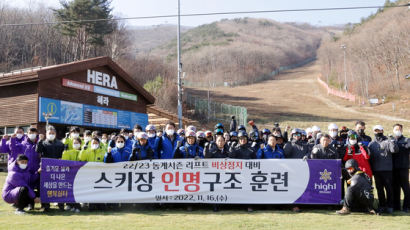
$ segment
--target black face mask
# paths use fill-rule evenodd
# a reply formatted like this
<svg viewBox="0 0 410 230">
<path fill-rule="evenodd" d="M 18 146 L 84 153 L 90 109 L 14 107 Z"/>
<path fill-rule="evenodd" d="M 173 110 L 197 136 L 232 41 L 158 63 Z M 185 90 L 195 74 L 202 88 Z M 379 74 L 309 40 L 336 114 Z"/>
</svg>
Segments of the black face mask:
<svg viewBox="0 0 410 230">
<path fill-rule="evenodd" d="M 364 129 L 359 129 L 358 132 L 359 135 L 364 135 L 365 133 Z"/>
<path fill-rule="evenodd" d="M 375 137 L 379 138 L 383 137 L 383 133 L 375 133 Z"/>
<path fill-rule="evenodd" d="M 347 134 L 341 134 L 340 137 L 344 139 L 347 139 Z"/>
</svg>

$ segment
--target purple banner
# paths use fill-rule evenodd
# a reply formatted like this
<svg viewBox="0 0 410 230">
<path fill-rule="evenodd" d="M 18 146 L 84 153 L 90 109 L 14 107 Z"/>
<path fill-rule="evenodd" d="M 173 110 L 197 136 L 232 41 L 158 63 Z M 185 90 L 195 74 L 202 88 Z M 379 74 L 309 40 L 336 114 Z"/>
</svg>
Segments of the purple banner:
<svg viewBox="0 0 410 230">
<path fill-rule="evenodd" d="M 179 159 L 126 162 L 108 164 L 93 162 L 78 162 L 43 158 L 42 162 L 41 185 L 41 198 L 43 202 L 74 203 L 214 203 L 241 204 L 339 204 L 341 197 L 341 160 L 309 160 L 305 161 L 298 159 L 243 160 L 235 159 Z"/>
</svg>

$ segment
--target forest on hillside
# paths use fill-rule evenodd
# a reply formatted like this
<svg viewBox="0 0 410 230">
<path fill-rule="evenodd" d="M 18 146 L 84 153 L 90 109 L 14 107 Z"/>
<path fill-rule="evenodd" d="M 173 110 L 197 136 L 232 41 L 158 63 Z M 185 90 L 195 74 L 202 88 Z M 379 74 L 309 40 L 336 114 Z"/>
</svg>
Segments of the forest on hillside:
<svg viewBox="0 0 410 230">
<path fill-rule="evenodd" d="M 404 78 L 410 73 L 410 12 L 408 7 L 392 8 L 387 7 L 368 17 L 362 19 L 361 23 L 347 25 L 343 34 L 339 35 L 335 34 L 323 40 L 322 44 L 318 52 L 319 59 L 322 67 L 322 79 L 332 86 L 341 89 L 345 89 L 345 84 L 348 91 L 367 99 L 373 97 L 379 97 L 409 92 L 410 88 L 410 81 Z M 386 6 L 390 6 L 396 4 L 407 4 L 408 1 L 400 1 L 393 3 L 386 1 Z M 345 81 L 345 72 L 346 76 L 347 81 Z"/>
</svg>

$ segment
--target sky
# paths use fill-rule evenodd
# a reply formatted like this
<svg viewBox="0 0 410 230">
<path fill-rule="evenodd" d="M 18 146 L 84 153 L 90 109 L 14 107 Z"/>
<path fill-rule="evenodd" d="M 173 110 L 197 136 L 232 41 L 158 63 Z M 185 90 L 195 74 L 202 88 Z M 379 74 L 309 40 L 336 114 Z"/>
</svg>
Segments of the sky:
<svg viewBox="0 0 410 230">
<path fill-rule="evenodd" d="M 386 0 L 283 0 L 180 0 L 181 4 L 181 14 L 220 12 L 245 11 L 275 10 L 294 9 L 319 8 L 349 7 L 360 6 L 382 6 Z M 267 18 L 282 22 L 290 22 L 307 23 L 318 26 L 337 25 L 360 22 L 361 18 L 369 16 L 372 13 L 376 12 L 376 9 L 361 9 L 357 10 L 321 11 L 307 12 L 292 12 L 274 13 L 252 14 L 224 15 L 213 16 L 181 17 L 181 25 L 186 26 L 196 26 L 213 22 L 226 18 L 230 19 L 235 18 L 244 17 Z M 121 17 L 135 17 L 177 14 L 178 6 L 178 0 L 112 0 L 112 4 L 114 15 Z M 48 7 L 59 8 L 60 5 L 59 0 L 0 0 L 0 3 L 5 2 L 9 5 L 20 7 L 32 7 L 39 3 L 43 4 Z M 160 19 L 127 20 L 126 24 L 135 26 L 146 26 L 164 24 L 177 24 L 177 18 L 164 18 Z"/>
</svg>

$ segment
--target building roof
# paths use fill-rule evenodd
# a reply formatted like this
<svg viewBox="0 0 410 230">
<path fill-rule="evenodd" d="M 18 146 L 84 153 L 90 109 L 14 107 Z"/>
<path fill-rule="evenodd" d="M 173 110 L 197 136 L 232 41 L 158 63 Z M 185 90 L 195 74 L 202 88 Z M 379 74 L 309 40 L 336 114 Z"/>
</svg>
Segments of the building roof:
<svg viewBox="0 0 410 230">
<path fill-rule="evenodd" d="M 4 74 L 0 74 L 0 87 L 10 85 L 33 82 L 45 80 L 80 71 L 94 68 L 103 66 L 107 66 L 121 77 L 125 81 L 129 84 L 147 100 L 150 104 L 154 104 L 155 98 L 139 84 L 126 72 L 117 64 L 109 57 L 98 57 L 89 59 L 51 66 L 43 67 L 36 67 L 14 71 L 9 73 Z"/>
</svg>

